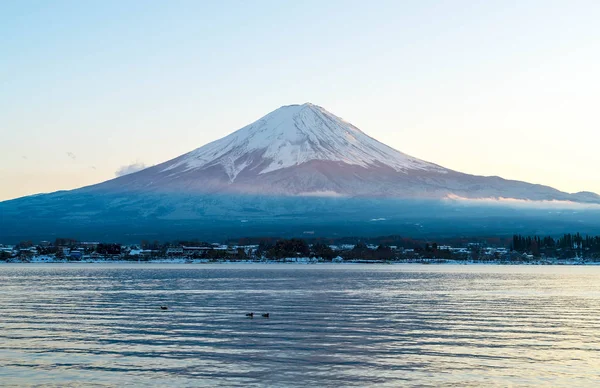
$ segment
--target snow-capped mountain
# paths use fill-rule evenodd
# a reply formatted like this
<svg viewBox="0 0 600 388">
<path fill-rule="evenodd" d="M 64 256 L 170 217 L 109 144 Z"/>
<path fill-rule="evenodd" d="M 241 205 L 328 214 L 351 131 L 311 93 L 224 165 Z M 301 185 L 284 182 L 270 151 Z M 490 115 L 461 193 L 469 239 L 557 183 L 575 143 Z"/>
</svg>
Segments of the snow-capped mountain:
<svg viewBox="0 0 600 388">
<path fill-rule="evenodd" d="M 344 120 L 315 105 L 303 104 L 282 107 L 228 136 L 161 164 L 99 184 L 69 191 L 26 197 L 0 203 L 0 239 L 17 242 L 23 239 L 47 239 L 57 236 L 100 240 L 137 241 L 141 238 L 166 239 L 207 236 L 213 238 L 267 235 L 302 235 L 306 230 L 313 235 L 379 235 L 401 233 L 412 235 L 524 233 L 600 232 L 600 196 L 587 192 L 569 194 L 546 186 L 460 173 L 410 156 L 379 142 Z"/>
<path fill-rule="evenodd" d="M 377 197 L 396 198 L 511 198 L 526 200 L 600 202 L 600 197 L 592 195 L 572 195 L 544 186 L 505 180 L 498 177 L 483 177 L 459 173 L 405 154 L 372 138 L 348 122 L 318 106 L 307 104 L 284 106 L 227 136 L 174 159 L 148 169 L 88 188 L 88 190 L 117 190 L 163 192 L 260 194 L 295 196 Z"/>
</svg>

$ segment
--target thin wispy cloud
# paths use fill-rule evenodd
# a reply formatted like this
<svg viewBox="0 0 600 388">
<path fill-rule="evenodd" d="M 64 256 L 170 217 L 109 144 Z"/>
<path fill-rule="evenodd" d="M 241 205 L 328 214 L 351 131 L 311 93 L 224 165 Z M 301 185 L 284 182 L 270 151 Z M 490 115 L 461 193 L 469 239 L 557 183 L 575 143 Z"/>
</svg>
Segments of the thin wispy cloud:
<svg viewBox="0 0 600 388">
<path fill-rule="evenodd" d="M 75 154 L 71 152 L 66 152 L 66 155 L 73 160 L 76 160 L 77 158 Z"/>
</svg>

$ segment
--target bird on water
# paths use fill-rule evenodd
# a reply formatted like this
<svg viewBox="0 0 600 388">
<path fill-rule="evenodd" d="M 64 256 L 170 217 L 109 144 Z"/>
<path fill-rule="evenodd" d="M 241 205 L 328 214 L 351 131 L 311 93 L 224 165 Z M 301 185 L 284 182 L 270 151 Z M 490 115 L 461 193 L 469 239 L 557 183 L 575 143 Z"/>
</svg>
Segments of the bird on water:
<svg viewBox="0 0 600 388">
<path fill-rule="evenodd" d="M 248 313 L 247 312 L 246 317 L 253 318 L 254 314 L 252 311 L 251 313 Z"/>
<path fill-rule="evenodd" d="M 168 310 L 168 307 L 166 306 L 160 306 L 160 309 L 163 310 Z"/>
<path fill-rule="evenodd" d="M 270 314 L 269 313 L 265 313 L 261 315 L 263 316 L 261 317 L 265 318 L 269 318 Z"/>
</svg>

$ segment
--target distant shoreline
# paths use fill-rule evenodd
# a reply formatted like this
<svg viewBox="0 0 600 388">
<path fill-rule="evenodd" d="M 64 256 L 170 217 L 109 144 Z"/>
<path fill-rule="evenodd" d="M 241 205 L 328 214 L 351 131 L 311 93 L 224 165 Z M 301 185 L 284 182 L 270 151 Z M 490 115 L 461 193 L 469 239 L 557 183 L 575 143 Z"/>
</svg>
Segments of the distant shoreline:
<svg viewBox="0 0 600 388">
<path fill-rule="evenodd" d="M 163 264 L 184 265 L 271 265 L 275 264 L 282 265 L 358 265 L 389 266 L 387 265 L 443 266 L 447 265 L 462 266 L 599 266 L 600 262 L 596 262 L 581 260 L 554 260 L 514 261 L 515 262 L 503 261 L 478 261 L 436 260 L 394 261 L 349 260 L 337 262 L 314 260 L 309 259 L 305 260 L 297 260 L 291 259 L 285 260 L 242 260 L 238 261 L 226 260 L 206 260 L 198 259 L 194 260 L 176 259 L 132 260 L 34 260 L 30 261 L 10 261 L 0 262 L 0 265 L 11 265 L 15 264 L 24 265 L 54 264 L 58 265 L 65 264 L 83 265 L 90 264 L 119 264 L 142 265 L 146 264 L 153 265 Z"/>
</svg>

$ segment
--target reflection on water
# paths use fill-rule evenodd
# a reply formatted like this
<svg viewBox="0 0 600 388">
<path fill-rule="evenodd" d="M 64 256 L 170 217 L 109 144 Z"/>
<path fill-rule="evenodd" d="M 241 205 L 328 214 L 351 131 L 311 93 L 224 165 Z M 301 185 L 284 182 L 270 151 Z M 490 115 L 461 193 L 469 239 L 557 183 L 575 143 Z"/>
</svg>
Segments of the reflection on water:
<svg viewBox="0 0 600 388">
<path fill-rule="evenodd" d="M 0 381 L 2 385 L 49 385 L 122 386 L 127 384 L 165 386 L 391 386 L 408 385 L 431 386 L 593 386 L 600 380 L 600 267 L 359 266 L 223 265 L 170 266 L 0 265 Z M 244 316 L 249 310 L 257 313 L 253 320 Z M 260 312 L 271 312 L 270 319 L 260 318 Z M 168 311 L 161 311 L 159 305 L 169 305 Z"/>
</svg>

